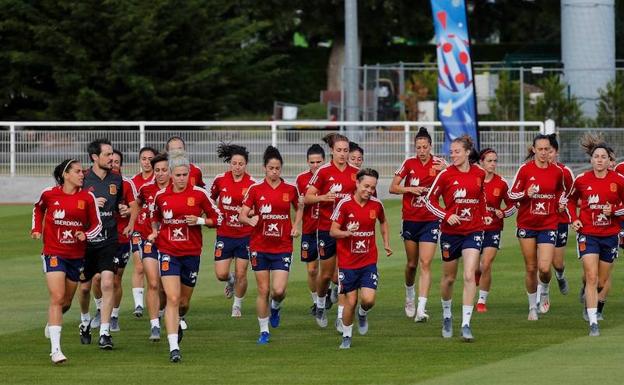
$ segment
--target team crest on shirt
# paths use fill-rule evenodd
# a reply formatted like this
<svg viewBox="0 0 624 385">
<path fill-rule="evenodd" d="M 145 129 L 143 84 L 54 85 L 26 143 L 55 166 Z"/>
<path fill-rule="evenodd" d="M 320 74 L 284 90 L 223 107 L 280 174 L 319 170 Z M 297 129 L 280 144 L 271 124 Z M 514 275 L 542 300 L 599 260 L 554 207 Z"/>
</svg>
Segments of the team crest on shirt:
<svg viewBox="0 0 624 385">
<path fill-rule="evenodd" d="M 351 174 L 351 179 L 352 181 L 356 181 L 356 174 L 354 173 Z"/>
<path fill-rule="evenodd" d="M 617 192 L 617 184 L 615 183 L 610 183 L 610 191 L 613 192 Z"/>
<path fill-rule="evenodd" d="M 501 189 L 499 188 L 495 188 L 493 191 L 493 195 L 497 197 L 500 196 L 501 192 Z"/>
<path fill-rule="evenodd" d="M 290 197 L 289 193 L 283 193 L 282 198 L 282 199 L 284 202 L 288 202 L 290 201 Z"/>
<path fill-rule="evenodd" d="M 429 176 L 436 176 L 436 169 L 434 169 L 433 167 L 429 169 Z"/>
<path fill-rule="evenodd" d="M 193 207 L 194 205 L 195 207 L 195 198 L 193 197 L 188 197 L 187 200 L 187 206 Z"/>
<path fill-rule="evenodd" d="M 377 214 L 376 210 L 370 210 L 369 213 L 369 218 L 371 219 L 375 219 L 377 218 Z"/>
<path fill-rule="evenodd" d="M 109 194 L 112 195 L 116 195 L 117 193 L 117 186 L 114 184 L 110 184 L 109 187 Z"/>
<path fill-rule="evenodd" d="M 83 200 L 78 200 L 77 203 L 77 208 L 80 210 L 84 210 L 86 205 L 86 202 Z"/>
</svg>

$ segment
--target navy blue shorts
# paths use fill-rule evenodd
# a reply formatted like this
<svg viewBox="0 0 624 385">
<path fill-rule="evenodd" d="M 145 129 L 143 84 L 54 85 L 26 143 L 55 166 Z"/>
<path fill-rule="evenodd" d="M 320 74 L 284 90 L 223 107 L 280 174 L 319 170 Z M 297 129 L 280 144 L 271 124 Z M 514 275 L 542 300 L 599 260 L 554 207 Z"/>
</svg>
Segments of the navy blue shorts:
<svg viewBox="0 0 624 385">
<path fill-rule="evenodd" d="M 130 257 L 131 244 L 129 242 L 127 243 L 118 244 L 118 246 L 114 261 L 117 268 L 123 269 L 126 267 Z"/>
<path fill-rule="evenodd" d="M 560 247 L 564 247 L 567 245 L 568 233 L 568 224 L 566 223 L 560 223 L 558 226 L 557 233 L 557 237 L 555 245 L 555 247 L 559 248 Z"/>
<path fill-rule="evenodd" d="M 215 261 L 219 261 L 234 258 L 249 259 L 249 237 L 234 238 L 230 237 L 216 236 L 214 255 Z"/>
<path fill-rule="evenodd" d="M 301 240 L 301 261 L 308 263 L 316 261 L 319 257 L 319 252 L 318 248 L 317 235 L 316 233 L 311 233 L 309 234 L 303 234 Z"/>
<path fill-rule="evenodd" d="M 619 240 L 617 235 L 603 237 L 579 234 L 577 234 L 577 250 L 579 259 L 582 259 L 583 256 L 587 254 L 598 254 L 600 261 L 611 263 L 618 257 L 618 246 Z"/>
<path fill-rule="evenodd" d="M 536 243 L 538 244 L 542 243 L 555 245 L 557 238 L 557 230 L 534 230 L 519 228 L 516 233 L 517 238 L 536 238 Z"/>
<path fill-rule="evenodd" d="M 424 242 L 437 243 L 440 235 L 440 222 L 436 220 L 437 221 L 426 221 L 422 222 L 410 221 L 403 221 L 401 235 L 404 240 L 416 242 Z"/>
<path fill-rule="evenodd" d="M 155 243 L 147 241 L 148 240 L 142 240 L 140 245 L 139 246 L 139 252 L 142 260 L 146 258 L 150 258 L 154 259 L 158 261 L 160 256 L 157 248 L 155 244 Z"/>
<path fill-rule="evenodd" d="M 440 242 L 441 246 L 442 258 L 443 262 L 449 262 L 461 258 L 463 249 L 474 249 L 481 250 L 483 239 L 483 232 L 475 232 L 467 235 L 462 235 L 446 234 L 442 233 Z"/>
<path fill-rule="evenodd" d="M 250 256 L 250 260 L 251 266 L 253 271 L 265 271 L 280 270 L 289 271 L 292 259 L 292 253 L 267 253 L 251 251 Z"/>
<path fill-rule="evenodd" d="M 84 275 L 84 258 L 74 259 L 69 259 L 58 256 L 42 255 L 43 267 L 44 273 L 55 272 L 65 272 L 66 278 L 74 282 L 79 282 Z"/>
<path fill-rule="evenodd" d="M 139 252 L 141 251 L 141 245 L 143 241 L 140 232 L 133 232 L 131 238 L 131 249 L 132 253 Z"/>
<path fill-rule="evenodd" d="M 338 277 L 339 281 L 339 293 L 344 294 L 363 288 L 368 288 L 377 290 L 378 282 L 377 264 L 373 264 L 357 269 L 339 269 Z"/>
<path fill-rule="evenodd" d="M 482 249 L 489 247 L 493 248 L 500 249 L 501 243 L 501 231 L 485 231 L 483 235 Z"/>
<path fill-rule="evenodd" d="M 182 284 L 189 287 L 195 287 L 198 275 L 200 260 L 200 256 L 183 256 L 177 257 L 164 254 L 160 254 L 160 267 L 161 277 L 168 276 L 179 276 Z"/>
<path fill-rule="evenodd" d="M 326 260 L 335 257 L 336 251 L 336 240 L 329 235 L 329 231 L 320 231 L 320 229 L 317 233 L 318 247 L 318 252 L 320 260 Z"/>
</svg>

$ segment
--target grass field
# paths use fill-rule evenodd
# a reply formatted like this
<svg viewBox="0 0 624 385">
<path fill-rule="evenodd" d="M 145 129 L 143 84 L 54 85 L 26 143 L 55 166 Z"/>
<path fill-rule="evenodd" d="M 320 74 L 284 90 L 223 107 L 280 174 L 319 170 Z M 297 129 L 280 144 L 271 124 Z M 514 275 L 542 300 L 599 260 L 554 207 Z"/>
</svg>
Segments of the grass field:
<svg viewBox="0 0 624 385">
<path fill-rule="evenodd" d="M 572 243 L 567 248 L 567 272 L 571 285 L 569 296 L 559 295 L 556 285 L 551 290 L 551 311 L 537 322 L 528 322 L 522 258 L 509 221 L 503 239 L 503 245 L 493 269 L 494 284 L 488 303 L 489 313 L 473 315 L 474 344 L 465 344 L 457 337 L 444 341 L 440 335 L 441 311 L 438 286 L 441 262 L 433 263 L 434 281 L 428 307 L 431 320 L 426 324 L 417 324 L 403 315 L 403 270 L 405 255 L 398 233 L 400 225 L 400 201 L 390 201 L 385 205 L 391 219 L 392 245 L 395 253 L 391 258 L 379 257 L 380 284 L 377 305 L 369 315 L 370 329 L 367 336 L 359 336 L 355 330 L 352 350 L 338 351 L 340 339 L 334 328 L 320 330 L 308 312 L 310 301 L 305 281 L 305 269 L 301 263 L 293 263 L 287 299 L 284 303 L 281 326 L 273 331 L 269 346 L 256 346 L 258 327 L 254 309 L 255 281 L 250 272 L 250 289 L 245 301 L 242 319 L 230 319 L 230 302 L 223 297 L 223 286 L 214 279 L 211 254 L 214 230 L 206 231 L 204 260 L 188 317 L 189 328 L 182 343 L 183 362 L 179 365 L 169 364 L 166 338 L 155 344 L 148 341 L 148 319 L 133 319 L 129 274 L 125 278 L 125 294 L 120 318 L 121 332 L 114 334 L 115 350 L 99 351 L 96 345 L 80 346 L 77 329 L 79 314 L 77 303 L 65 316 L 62 345 L 69 362 L 56 368 L 49 361 L 49 342 L 43 336 L 48 300 L 39 255 L 41 244 L 29 239 L 30 206 L 0 206 L 0 355 L 0 384 L 82 384 L 107 383 L 140 384 L 144 383 L 215 384 L 332 384 L 336 383 L 381 384 L 554 384 L 622 384 L 624 356 L 624 304 L 620 274 L 616 268 L 613 287 L 601 327 L 602 337 L 587 338 L 587 324 L 582 319 L 577 296 L 581 272 Z M 456 282 L 453 308 L 455 336 L 459 334 L 462 281 Z M 335 307 L 330 312 L 330 327 L 335 319 Z"/>
</svg>

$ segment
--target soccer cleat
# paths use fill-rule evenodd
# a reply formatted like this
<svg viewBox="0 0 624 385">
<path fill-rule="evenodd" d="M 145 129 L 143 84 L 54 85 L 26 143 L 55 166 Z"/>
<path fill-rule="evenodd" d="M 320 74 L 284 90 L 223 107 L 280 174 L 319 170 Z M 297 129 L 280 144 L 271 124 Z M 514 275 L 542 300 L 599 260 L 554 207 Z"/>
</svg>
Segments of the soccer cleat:
<svg viewBox="0 0 624 385">
<path fill-rule="evenodd" d="M 67 360 L 66 356 L 59 350 L 56 350 L 56 351 L 50 354 L 50 356 L 52 363 L 56 364 L 60 364 L 66 362 Z"/>
<path fill-rule="evenodd" d="M 442 333 L 442 337 L 445 338 L 450 338 L 453 336 L 452 321 L 452 317 L 447 317 L 449 318 L 443 318 Z"/>
<path fill-rule="evenodd" d="M 144 310 L 142 306 L 139 305 L 135 307 L 133 314 L 135 317 L 139 318 L 143 316 L 143 312 Z"/>
<path fill-rule="evenodd" d="M 90 332 L 91 328 L 89 323 L 86 324 L 82 323 L 79 326 L 80 340 L 81 344 L 91 344 L 91 334 Z"/>
<path fill-rule="evenodd" d="M 338 333 L 342 334 L 343 332 L 343 323 L 341 318 L 337 318 L 335 322 L 335 327 Z"/>
<path fill-rule="evenodd" d="M 180 324 L 178 328 L 178 343 L 182 343 L 181 342 L 183 338 L 184 333 L 183 332 L 184 329 L 182 329 L 181 324 Z"/>
<path fill-rule="evenodd" d="M 601 312 L 597 312 L 597 320 L 599 321 L 603 321 L 604 319 L 603 313 Z"/>
<path fill-rule="evenodd" d="M 186 330 L 188 329 L 188 325 L 185 320 L 185 317 L 180 317 L 179 324 L 182 330 Z"/>
<path fill-rule="evenodd" d="M 473 342 L 474 338 L 470 327 L 469 325 L 465 325 L 461 327 L 462 340 L 465 342 Z"/>
<path fill-rule="evenodd" d="M 342 339 L 341 346 L 340 344 L 339 349 L 350 349 L 351 345 L 352 337 L 343 336 Z"/>
<path fill-rule="evenodd" d="M 49 326 L 50 325 L 46 323 L 44 330 L 44 334 L 45 338 L 50 339 Z"/>
<path fill-rule="evenodd" d="M 361 316 L 358 311 L 358 331 L 360 335 L 364 335 L 367 334 L 368 330 L 368 326 L 367 315 Z"/>
<path fill-rule="evenodd" d="M 587 309 L 584 305 L 583 310 L 582 316 L 583 314 L 583 319 L 587 322 L 589 321 L 588 312 L 587 313 Z"/>
<path fill-rule="evenodd" d="M 529 311 L 528 315 L 527 320 L 532 321 L 537 321 L 539 318 L 537 308 L 533 307 L 534 308 L 530 308 Z"/>
<path fill-rule="evenodd" d="M 270 339 L 270 333 L 268 332 L 261 332 L 259 337 L 257 341 L 257 344 L 262 345 L 268 344 Z"/>
<path fill-rule="evenodd" d="M 424 311 L 422 312 L 417 312 L 416 317 L 415 315 L 414 321 L 418 323 L 424 323 L 428 321 L 429 319 L 429 315 Z"/>
<path fill-rule="evenodd" d="M 325 304 L 325 309 L 328 310 L 333 306 L 333 302 L 331 300 L 331 294 L 327 292 Z"/>
<path fill-rule="evenodd" d="M 91 321 L 91 329 L 96 329 L 100 327 L 101 321 L 101 312 L 98 308 L 94 317 Z"/>
<path fill-rule="evenodd" d="M 170 352 L 170 362 L 175 363 L 177 363 L 181 361 L 181 354 L 179 349 L 175 349 L 171 351 Z"/>
<path fill-rule="evenodd" d="M 330 295 L 330 299 L 332 304 L 338 302 L 338 286 L 336 285 L 334 285 L 331 289 Z"/>
<path fill-rule="evenodd" d="M 327 327 L 328 321 L 326 311 L 327 313 L 326 309 L 322 308 L 317 308 L 315 318 L 316 322 L 319 327 L 323 328 Z"/>
<path fill-rule="evenodd" d="M 408 318 L 412 318 L 414 317 L 416 313 L 416 309 L 415 302 L 413 299 L 408 299 L 406 298 L 404 307 L 405 313 Z"/>
<path fill-rule="evenodd" d="M 480 313 L 484 313 L 488 311 L 487 307 L 485 303 L 477 303 L 476 308 L 477 312 Z"/>
<path fill-rule="evenodd" d="M 113 346 L 112 337 L 109 335 L 104 334 L 99 337 L 98 345 L 100 349 L 105 350 L 112 350 Z"/>
<path fill-rule="evenodd" d="M 560 292 L 563 295 L 567 295 L 569 291 L 569 287 L 567 279 L 565 277 L 561 278 L 562 279 L 557 278 L 557 281 Z"/>
<path fill-rule="evenodd" d="M 593 337 L 597 337 L 600 336 L 600 332 L 599 327 L 597 323 L 594 323 L 590 325 L 590 327 L 589 336 Z"/>
<path fill-rule="evenodd" d="M 315 302 L 314 304 L 310 306 L 310 315 L 315 316 L 316 314 L 316 312 L 317 306 Z"/>
<path fill-rule="evenodd" d="M 110 331 L 112 332 L 116 332 L 120 331 L 119 322 L 119 318 L 117 317 L 111 317 L 110 324 Z"/>
<path fill-rule="evenodd" d="M 149 340 L 156 342 L 160 341 L 160 327 L 156 326 L 153 326 L 150 333 Z"/>
<path fill-rule="evenodd" d="M 238 306 L 233 306 L 232 309 L 231 313 L 231 317 L 236 318 L 240 318 L 242 315 L 241 308 Z"/>
<path fill-rule="evenodd" d="M 548 312 L 550 308 L 549 295 L 548 293 L 541 293 L 540 296 L 540 300 L 538 304 L 538 309 L 540 314 L 544 314 Z"/>
<path fill-rule="evenodd" d="M 269 321 L 272 328 L 276 328 L 279 327 L 280 321 L 280 310 L 282 309 L 275 309 L 271 308 L 270 310 L 270 314 Z"/>
<path fill-rule="evenodd" d="M 233 297 L 234 291 L 234 282 L 232 282 L 228 281 L 225 286 L 224 289 L 224 294 L 227 299 L 231 299 Z"/>
</svg>

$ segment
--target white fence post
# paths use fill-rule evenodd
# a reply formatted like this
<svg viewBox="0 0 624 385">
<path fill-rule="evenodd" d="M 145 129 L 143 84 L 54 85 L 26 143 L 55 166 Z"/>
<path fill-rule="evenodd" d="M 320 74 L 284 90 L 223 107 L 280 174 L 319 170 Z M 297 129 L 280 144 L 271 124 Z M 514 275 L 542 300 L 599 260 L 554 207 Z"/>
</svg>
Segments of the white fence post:
<svg viewBox="0 0 624 385">
<path fill-rule="evenodd" d="M 15 124 L 11 122 L 10 127 L 10 175 L 11 177 L 15 177 L 16 173 L 16 139 Z"/>
<path fill-rule="evenodd" d="M 405 123 L 404 128 L 404 149 L 405 159 L 409 158 L 410 152 L 410 125 Z"/>
<path fill-rule="evenodd" d="M 271 142 L 273 147 L 277 147 L 277 123 L 273 121 L 271 123 Z"/>
<path fill-rule="evenodd" d="M 141 121 L 139 124 L 139 136 L 140 148 L 146 147 L 145 146 L 146 141 L 145 138 L 145 122 Z"/>
</svg>

